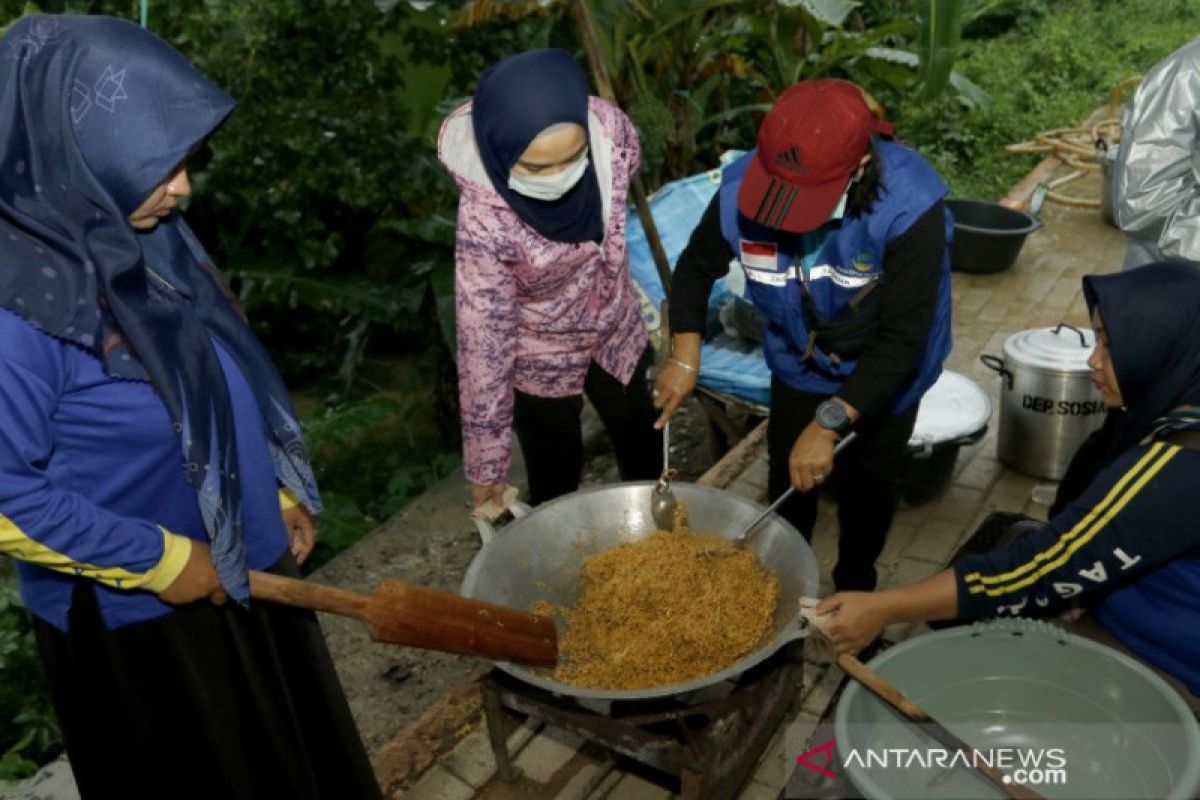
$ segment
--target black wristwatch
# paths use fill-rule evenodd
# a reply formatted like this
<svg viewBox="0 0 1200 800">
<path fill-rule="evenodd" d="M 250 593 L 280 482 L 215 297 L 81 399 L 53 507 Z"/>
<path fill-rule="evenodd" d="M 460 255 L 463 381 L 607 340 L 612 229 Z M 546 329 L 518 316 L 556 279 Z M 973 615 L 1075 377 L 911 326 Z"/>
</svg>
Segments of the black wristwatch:
<svg viewBox="0 0 1200 800">
<path fill-rule="evenodd" d="M 847 411 L 843 404 L 833 399 L 827 399 L 818 405 L 815 412 L 815 420 L 820 426 L 837 434 L 840 439 L 853 427 Z"/>
</svg>

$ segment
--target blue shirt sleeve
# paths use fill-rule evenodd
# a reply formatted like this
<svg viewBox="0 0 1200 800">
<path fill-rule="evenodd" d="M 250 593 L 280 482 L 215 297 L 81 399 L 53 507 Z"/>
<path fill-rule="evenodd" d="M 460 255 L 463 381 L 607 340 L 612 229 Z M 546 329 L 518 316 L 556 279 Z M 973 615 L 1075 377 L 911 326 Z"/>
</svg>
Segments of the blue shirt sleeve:
<svg viewBox="0 0 1200 800">
<path fill-rule="evenodd" d="M 0 552 L 62 572 L 90 577 L 115 588 L 161 590 L 171 583 L 186 563 L 191 546 L 187 538 L 172 534 L 150 520 L 127 518 L 98 506 L 76 492 L 55 485 L 44 470 L 54 449 L 53 417 L 60 395 L 69 388 L 63 349 L 71 346 L 53 339 L 10 317 L 3 327 L 4 348 L 0 355 L 0 476 Z"/>
</svg>

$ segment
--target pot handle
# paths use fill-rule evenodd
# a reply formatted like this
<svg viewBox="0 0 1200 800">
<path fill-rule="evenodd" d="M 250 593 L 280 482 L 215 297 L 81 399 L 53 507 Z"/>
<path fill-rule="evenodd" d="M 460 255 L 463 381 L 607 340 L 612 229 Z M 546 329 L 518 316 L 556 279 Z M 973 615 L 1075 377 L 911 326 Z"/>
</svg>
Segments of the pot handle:
<svg viewBox="0 0 1200 800">
<path fill-rule="evenodd" d="M 485 546 L 491 542 L 499 532 L 493 524 L 494 520 L 490 520 L 482 516 L 471 515 L 471 519 L 475 524 L 483 546 Z M 532 512 L 532 506 L 515 499 L 506 506 L 506 510 L 511 514 L 514 519 L 520 519 Z"/>
<path fill-rule="evenodd" d="M 1089 346 L 1087 342 L 1085 334 L 1080 330 L 1074 326 L 1060 322 L 1054 329 L 1053 333 L 1058 334 L 1063 328 L 1067 328 L 1073 331 L 1080 337 L 1081 347 L 1086 349 Z"/>
<path fill-rule="evenodd" d="M 968 446 L 976 444 L 987 435 L 988 425 L 985 423 L 980 429 L 975 432 L 952 441 L 953 445 L 964 446 Z"/>
<path fill-rule="evenodd" d="M 985 366 L 1000 374 L 1005 380 L 1006 388 L 1010 390 L 1013 388 L 1013 382 L 1014 378 L 1013 373 L 1006 368 L 1002 358 L 989 354 L 980 354 L 980 362 Z"/>
<path fill-rule="evenodd" d="M 1044 224 L 1039 215 L 1050 190 L 1049 184 L 1042 182 L 1037 184 L 1031 196 L 1028 206 L 1028 211 L 1035 221 L 1034 231 L 1042 227 Z"/>
</svg>

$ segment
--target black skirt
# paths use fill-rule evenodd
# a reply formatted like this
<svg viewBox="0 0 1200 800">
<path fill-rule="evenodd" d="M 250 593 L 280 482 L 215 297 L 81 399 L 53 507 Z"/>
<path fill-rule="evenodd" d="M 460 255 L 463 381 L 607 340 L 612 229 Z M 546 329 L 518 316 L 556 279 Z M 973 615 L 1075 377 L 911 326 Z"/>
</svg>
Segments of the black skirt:
<svg viewBox="0 0 1200 800">
<path fill-rule="evenodd" d="M 259 601 L 249 611 L 230 603 L 220 608 L 205 602 L 189 604 L 164 617 L 110 631 L 103 626 L 91 582 L 81 579 L 74 592 L 67 634 L 35 619 L 38 645 L 74 775 L 83 798 L 203 798 L 316 800 L 320 798 L 380 798 L 380 792 L 314 614 Z M 298 574 L 289 554 L 271 572 Z"/>
</svg>

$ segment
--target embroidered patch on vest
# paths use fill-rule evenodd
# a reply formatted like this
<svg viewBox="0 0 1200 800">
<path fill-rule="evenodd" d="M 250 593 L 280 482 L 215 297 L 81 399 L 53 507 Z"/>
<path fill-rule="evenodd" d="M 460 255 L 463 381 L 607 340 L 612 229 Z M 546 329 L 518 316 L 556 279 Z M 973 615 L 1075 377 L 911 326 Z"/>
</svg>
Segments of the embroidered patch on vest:
<svg viewBox="0 0 1200 800">
<path fill-rule="evenodd" d="M 774 271 L 778 268 L 777 255 L 777 247 L 774 243 L 754 242 L 742 239 L 740 243 L 740 261 L 746 267 L 752 269 L 770 270 Z"/>
<path fill-rule="evenodd" d="M 857 255 L 854 260 L 853 265 L 854 269 L 861 273 L 869 272 L 874 269 L 873 256 L 870 252 L 864 252 Z"/>
</svg>

